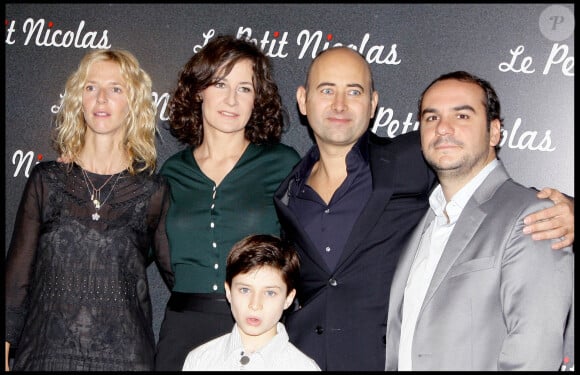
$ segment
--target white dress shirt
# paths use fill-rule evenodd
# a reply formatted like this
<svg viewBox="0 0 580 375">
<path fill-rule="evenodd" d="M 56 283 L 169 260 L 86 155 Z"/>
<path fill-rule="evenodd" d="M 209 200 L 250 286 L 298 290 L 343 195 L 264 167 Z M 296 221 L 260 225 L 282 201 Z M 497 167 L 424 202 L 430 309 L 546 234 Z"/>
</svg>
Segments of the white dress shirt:
<svg viewBox="0 0 580 375">
<path fill-rule="evenodd" d="M 315 361 L 296 348 L 289 340 L 288 335 L 283 324 L 279 322 L 277 326 L 277 333 L 265 347 L 253 353 L 245 353 L 237 324 L 234 325 L 232 332 L 214 339 L 194 349 L 186 356 L 182 371 L 312 371 L 322 371 Z"/>
<path fill-rule="evenodd" d="M 435 217 L 423 234 L 409 274 L 404 294 L 401 334 L 399 346 L 398 371 L 412 371 L 412 345 L 416 324 L 427 290 L 450 235 L 463 209 L 475 191 L 489 174 L 498 164 L 497 158 L 487 165 L 471 180 L 454 195 L 447 204 L 440 184 L 431 193 L 429 200 L 431 210 L 433 210 Z"/>
</svg>

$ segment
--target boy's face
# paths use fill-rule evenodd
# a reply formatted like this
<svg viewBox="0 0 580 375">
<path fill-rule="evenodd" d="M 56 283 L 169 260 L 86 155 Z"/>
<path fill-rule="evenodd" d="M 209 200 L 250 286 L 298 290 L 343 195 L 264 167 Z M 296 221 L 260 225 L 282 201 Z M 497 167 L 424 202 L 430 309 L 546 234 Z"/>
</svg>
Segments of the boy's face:
<svg viewBox="0 0 580 375">
<path fill-rule="evenodd" d="M 248 344 L 247 339 L 251 340 L 257 350 L 277 334 L 276 326 L 284 310 L 290 306 L 295 296 L 296 290 L 288 291 L 280 270 L 269 266 L 263 266 L 254 269 L 247 273 L 237 275 L 233 278 L 231 287 L 225 282 L 226 296 L 231 305 L 231 311 L 238 325 L 244 345 Z"/>
</svg>

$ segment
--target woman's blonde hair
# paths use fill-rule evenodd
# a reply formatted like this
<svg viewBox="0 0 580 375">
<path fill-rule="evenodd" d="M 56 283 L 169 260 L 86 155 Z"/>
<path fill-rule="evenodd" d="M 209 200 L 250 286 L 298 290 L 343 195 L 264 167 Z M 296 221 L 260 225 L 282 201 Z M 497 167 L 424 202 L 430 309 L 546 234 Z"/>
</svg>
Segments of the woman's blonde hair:
<svg viewBox="0 0 580 375">
<path fill-rule="evenodd" d="M 82 97 L 89 69 L 92 64 L 99 61 L 112 61 L 118 64 L 125 83 L 129 110 L 127 117 L 126 130 L 122 145 L 131 162 L 128 168 L 131 175 L 148 169 L 150 174 L 155 171 L 157 158 L 155 143 L 156 127 L 156 108 L 152 98 L 152 82 L 150 77 L 140 66 L 135 56 L 126 50 L 95 50 L 86 54 L 80 62 L 77 70 L 70 75 L 66 83 L 64 95 L 59 109 L 56 115 L 56 124 L 53 137 L 53 145 L 59 156 L 66 160 L 78 162 L 80 153 L 84 146 L 87 127 L 82 110 Z"/>
</svg>

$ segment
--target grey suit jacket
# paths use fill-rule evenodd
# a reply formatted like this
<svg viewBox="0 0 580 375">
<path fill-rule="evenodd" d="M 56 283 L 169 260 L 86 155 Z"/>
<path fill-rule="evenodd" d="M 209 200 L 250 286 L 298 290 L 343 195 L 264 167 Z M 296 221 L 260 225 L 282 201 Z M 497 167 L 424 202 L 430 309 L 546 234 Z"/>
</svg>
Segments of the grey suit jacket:
<svg viewBox="0 0 580 375">
<path fill-rule="evenodd" d="M 573 255 L 571 248 L 556 251 L 551 249 L 551 241 L 533 241 L 530 235 L 523 234 L 523 220 L 526 215 L 551 205 L 549 200 L 537 200 L 535 191 L 515 183 L 500 162 L 474 193 L 462 212 L 448 241 L 427 291 L 416 325 L 412 349 L 412 370 L 558 370 L 563 360 L 564 332 L 573 297 Z M 387 326 L 386 371 L 397 371 L 403 299 L 406 282 L 422 235 L 434 217 L 433 211 L 429 210 L 417 227 L 399 261 L 391 288 Z"/>
</svg>

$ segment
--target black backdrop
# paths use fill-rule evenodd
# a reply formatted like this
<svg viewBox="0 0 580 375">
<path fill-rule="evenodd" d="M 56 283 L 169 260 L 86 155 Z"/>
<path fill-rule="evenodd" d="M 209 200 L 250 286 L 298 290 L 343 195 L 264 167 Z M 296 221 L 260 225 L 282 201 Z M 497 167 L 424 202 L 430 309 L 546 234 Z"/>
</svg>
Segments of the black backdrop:
<svg viewBox="0 0 580 375">
<path fill-rule="evenodd" d="M 527 186 L 556 187 L 566 194 L 574 195 L 574 13 L 574 4 L 327 4 L 6 4 L 5 9 L 5 129 L 6 249 L 10 239 L 13 221 L 22 190 L 30 169 L 36 162 L 55 158 L 48 136 L 66 79 L 89 48 L 125 48 L 134 53 L 153 79 L 154 96 L 158 103 L 159 163 L 181 148 L 166 129 L 166 103 L 181 67 L 213 34 L 248 34 L 272 57 L 277 81 L 290 116 L 290 127 L 282 140 L 303 154 L 312 144 L 305 125 L 301 124 L 295 102 L 295 89 L 304 80 L 307 66 L 317 52 L 337 43 L 352 45 L 366 56 L 371 65 L 380 99 L 376 118 L 372 125 L 375 132 L 383 136 L 395 136 L 414 129 L 417 124 L 416 107 L 418 96 L 426 85 L 440 74 L 455 70 L 467 70 L 488 79 L 495 87 L 501 99 L 505 121 L 504 143 L 500 155 L 513 177 Z M 155 330 L 157 334 L 168 294 L 155 269 L 149 270 L 155 315 Z"/>
</svg>

